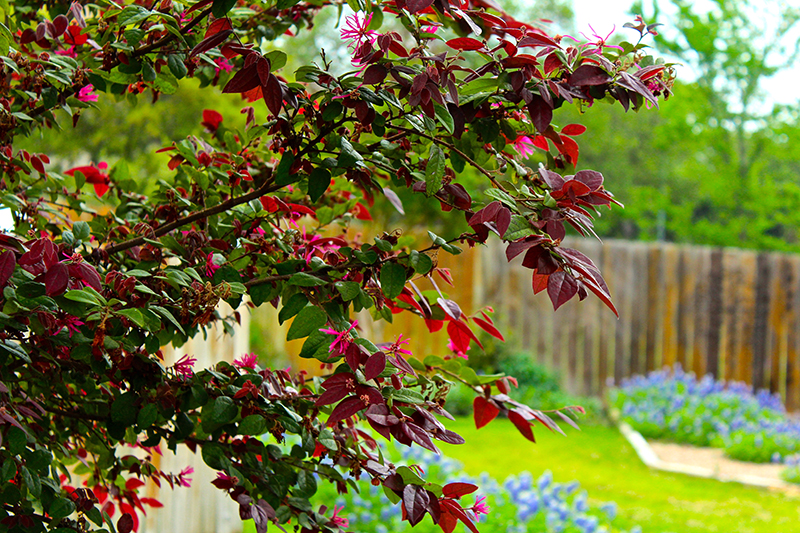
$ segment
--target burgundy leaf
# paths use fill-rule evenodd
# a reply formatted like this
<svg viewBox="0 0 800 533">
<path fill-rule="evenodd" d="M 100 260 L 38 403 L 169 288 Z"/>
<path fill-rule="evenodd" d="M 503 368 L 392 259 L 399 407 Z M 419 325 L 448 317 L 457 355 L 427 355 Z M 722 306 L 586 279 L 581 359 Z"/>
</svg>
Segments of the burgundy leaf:
<svg viewBox="0 0 800 533">
<path fill-rule="evenodd" d="M 48 270 L 44 275 L 45 291 L 48 296 L 52 296 L 62 294 L 66 289 L 70 278 L 68 266 L 62 263 L 58 263 Z"/>
<path fill-rule="evenodd" d="M 223 89 L 222 93 L 242 93 L 254 89 L 260 85 L 260 81 L 256 61 L 238 71 L 228 82 Z"/>
<path fill-rule="evenodd" d="M 406 0 L 406 7 L 410 13 L 414 14 L 427 8 L 433 4 L 434 0 Z"/>
<path fill-rule="evenodd" d="M 133 530 L 134 522 L 132 515 L 129 513 L 124 513 L 120 518 L 117 523 L 117 529 L 118 533 L 129 533 Z"/>
<path fill-rule="evenodd" d="M 557 43 L 545 35 L 532 32 L 528 33 L 519 41 L 518 46 L 523 47 L 527 46 L 528 47 L 544 46 L 559 47 L 558 43 Z"/>
<path fill-rule="evenodd" d="M 498 212 L 503 205 L 498 201 L 493 201 L 473 215 L 469 220 L 469 225 L 474 227 L 489 221 L 494 221 Z"/>
<path fill-rule="evenodd" d="M 439 454 L 441 453 L 433 443 L 427 431 L 413 423 L 406 423 L 402 425 L 405 432 L 411 440 L 424 448 Z"/>
<path fill-rule="evenodd" d="M 333 387 L 326 390 L 319 396 L 315 402 L 315 406 L 321 406 L 333 404 L 341 400 L 351 392 L 347 387 Z"/>
<path fill-rule="evenodd" d="M 509 262 L 515 258 L 516 256 L 532 247 L 537 246 L 546 240 L 543 236 L 537 235 L 528 237 L 524 240 L 510 243 L 506 250 L 506 257 Z"/>
<path fill-rule="evenodd" d="M 580 429 L 576 422 L 570 417 L 560 411 L 556 411 L 556 414 L 565 422 L 572 427 L 580 431 Z"/>
<path fill-rule="evenodd" d="M 575 173 L 574 179 L 583 183 L 592 191 L 598 190 L 603 184 L 604 179 L 601 173 L 593 170 L 582 170 Z"/>
<path fill-rule="evenodd" d="M 262 90 L 266 104 L 272 114 L 277 116 L 281 109 L 283 101 L 281 84 L 277 77 L 272 74 L 269 74 L 266 85 L 262 86 Z"/>
<path fill-rule="evenodd" d="M 547 104 L 543 97 L 539 95 L 533 95 L 530 102 L 527 107 L 529 114 L 534 125 L 539 132 L 545 132 L 550 125 L 553 115 L 553 111 L 551 106 Z"/>
<path fill-rule="evenodd" d="M 560 190 L 565 182 L 564 178 L 559 174 L 555 172 L 551 171 L 547 169 L 541 168 L 539 172 L 540 175 L 545 182 L 551 189 L 555 191 Z"/>
<path fill-rule="evenodd" d="M 639 79 L 625 72 L 620 72 L 620 77 L 616 79 L 617 84 L 642 96 L 658 108 L 658 103 L 656 98 L 643 82 Z"/>
<path fill-rule="evenodd" d="M 457 482 L 447 484 L 443 488 L 443 495 L 448 498 L 452 498 L 457 499 L 465 495 L 470 494 L 478 490 L 478 486 L 470 483 Z"/>
<path fill-rule="evenodd" d="M 561 190 L 561 192 L 567 194 L 571 194 L 577 197 L 583 196 L 591 192 L 591 189 L 584 183 L 577 180 L 571 179 L 566 181 L 564 185 Z"/>
<path fill-rule="evenodd" d="M 473 402 L 473 412 L 476 429 L 479 429 L 483 427 L 493 420 L 499 414 L 500 410 L 495 403 L 495 402 L 482 396 L 477 396 Z"/>
<path fill-rule="evenodd" d="M 594 86 L 606 84 L 612 80 L 611 76 L 601 68 L 594 65 L 584 64 L 576 69 L 570 76 L 568 80 L 569 84 L 576 87 L 585 86 Z"/>
<path fill-rule="evenodd" d="M 14 253 L 10 251 L 5 251 L 0 254 L 0 288 L 4 287 L 12 275 L 16 265 L 16 258 Z"/>
<path fill-rule="evenodd" d="M 443 509 L 443 517 L 445 512 L 450 513 L 467 526 L 472 533 L 479 533 L 479 531 L 470 518 L 459 504 L 453 500 L 449 499 L 445 499 L 440 502 L 440 504 Z"/>
<path fill-rule="evenodd" d="M 535 443 L 536 442 L 534 436 L 532 429 L 532 425 L 516 410 L 511 410 L 508 414 L 508 418 L 525 438 Z"/>
<path fill-rule="evenodd" d="M 98 292 L 102 290 L 101 279 L 95 267 L 87 263 L 83 262 L 75 263 L 69 264 L 69 273 L 71 277 L 79 279 L 80 281 L 98 291 Z"/>
<path fill-rule="evenodd" d="M 373 64 L 365 70 L 363 77 L 364 83 L 368 85 L 376 85 L 382 82 L 386 77 L 388 71 L 383 65 L 379 64 Z"/>
<path fill-rule="evenodd" d="M 327 424 L 332 426 L 344 419 L 354 415 L 365 408 L 364 400 L 357 396 L 351 396 L 340 402 L 334 409 L 328 419 Z"/>
<path fill-rule="evenodd" d="M 428 494 L 424 487 L 418 485 L 408 484 L 403 490 L 403 502 L 407 515 L 410 526 L 414 526 L 421 521 L 429 505 L 430 499 Z"/>
<path fill-rule="evenodd" d="M 379 376 L 384 370 L 386 366 L 386 356 L 384 352 L 379 351 L 370 356 L 365 365 L 364 376 L 366 380 L 370 380 Z"/>
<path fill-rule="evenodd" d="M 578 292 L 578 284 L 574 277 L 561 269 L 551 275 L 549 278 L 547 287 L 548 293 L 555 310 L 571 299 Z"/>
<path fill-rule="evenodd" d="M 258 57 L 256 64 L 256 68 L 258 73 L 260 85 L 266 86 L 269 80 L 271 66 L 269 60 L 263 57 Z"/>
<path fill-rule="evenodd" d="M 496 223 L 498 233 L 501 237 L 504 236 L 507 231 L 511 221 L 511 213 L 509 209 L 502 205 L 497 214 L 495 223 Z"/>
<path fill-rule="evenodd" d="M 433 435 L 436 439 L 449 444 L 459 445 L 465 443 L 465 439 L 458 434 L 450 430 L 446 430 L 438 432 Z"/>
<path fill-rule="evenodd" d="M 205 38 L 194 47 L 190 52 L 188 57 L 191 58 L 201 53 L 205 52 L 214 48 L 225 42 L 233 33 L 233 30 L 228 29 L 211 35 Z M 227 19 L 219 19 L 223 20 L 227 21 Z M 238 91 L 230 91 L 233 92 L 240 92 Z"/>
</svg>

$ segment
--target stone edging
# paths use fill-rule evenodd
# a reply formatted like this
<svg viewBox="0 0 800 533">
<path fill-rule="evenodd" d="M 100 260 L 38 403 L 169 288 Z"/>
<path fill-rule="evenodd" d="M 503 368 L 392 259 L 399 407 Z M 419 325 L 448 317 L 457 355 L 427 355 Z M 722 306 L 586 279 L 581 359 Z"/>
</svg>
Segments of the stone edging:
<svg viewBox="0 0 800 533">
<path fill-rule="evenodd" d="M 734 482 L 771 489 L 786 489 L 795 490 L 796 486 L 781 480 L 750 475 L 729 475 L 717 473 L 714 469 L 662 461 L 647 442 L 643 436 L 624 421 L 618 421 L 617 424 L 620 431 L 636 452 L 641 461 L 647 466 L 659 470 L 728 482 Z"/>
</svg>

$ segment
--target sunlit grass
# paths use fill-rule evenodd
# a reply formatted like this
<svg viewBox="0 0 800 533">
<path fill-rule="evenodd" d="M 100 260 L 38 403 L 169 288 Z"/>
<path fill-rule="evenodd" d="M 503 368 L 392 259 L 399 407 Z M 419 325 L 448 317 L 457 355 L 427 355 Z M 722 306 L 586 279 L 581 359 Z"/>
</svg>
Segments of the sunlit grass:
<svg viewBox="0 0 800 533">
<path fill-rule="evenodd" d="M 618 505 L 618 515 L 613 524 L 627 530 L 638 523 L 645 533 L 771 533 L 796 531 L 800 520 L 800 498 L 782 493 L 740 485 L 651 470 L 642 464 L 631 447 L 615 428 L 595 425 L 583 427 L 581 432 L 567 428 L 567 437 L 551 433 L 543 427 L 536 428 L 537 445 L 525 440 L 507 420 L 497 420 L 477 432 L 471 420 L 461 419 L 448 424 L 449 428 L 461 434 L 468 441 L 462 446 L 443 445 L 442 449 L 445 454 L 464 463 L 466 471 L 474 475 L 486 472 L 498 480 L 528 469 L 535 477 L 550 468 L 557 482 L 578 480 L 587 491 L 593 504 L 614 500 Z"/>
</svg>

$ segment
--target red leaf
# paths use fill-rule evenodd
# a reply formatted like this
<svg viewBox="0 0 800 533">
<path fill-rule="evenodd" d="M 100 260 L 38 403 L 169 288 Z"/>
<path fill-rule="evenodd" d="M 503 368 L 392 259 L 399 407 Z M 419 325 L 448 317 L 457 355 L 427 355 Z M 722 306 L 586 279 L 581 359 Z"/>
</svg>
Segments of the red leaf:
<svg viewBox="0 0 800 533">
<path fill-rule="evenodd" d="M 215 48 L 225 42 L 233 33 L 232 29 L 228 29 L 210 35 L 205 38 L 194 47 L 190 52 L 188 57 L 191 58 L 199 54 Z M 214 22 L 227 21 L 227 19 L 220 19 Z"/>
<path fill-rule="evenodd" d="M 40 158 L 36 156 L 32 156 L 31 159 L 31 163 L 35 170 L 41 174 L 45 174 L 45 171 L 44 166 Z"/>
<path fill-rule="evenodd" d="M 454 516 L 444 509 L 442 509 L 439 522 L 440 527 L 444 533 L 451 533 L 454 531 L 458 521 Z"/>
<path fill-rule="evenodd" d="M 365 365 L 364 376 L 367 381 L 375 378 L 383 372 L 386 366 L 386 356 L 384 352 L 378 351 L 369 357 Z"/>
<path fill-rule="evenodd" d="M 0 254 L 0 288 L 4 287 L 12 275 L 16 265 L 16 258 L 14 253 L 10 251 L 5 251 Z"/>
<path fill-rule="evenodd" d="M 366 407 L 362 399 L 357 396 L 351 396 L 340 403 L 335 407 L 328 419 L 327 424 L 331 426 L 344 419 L 354 415 Z"/>
<path fill-rule="evenodd" d="M 470 340 L 474 340 L 482 349 L 482 345 L 466 323 L 459 321 L 449 321 L 447 331 L 450 338 L 458 351 L 465 352 L 469 349 Z"/>
<path fill-rule="evenodd" d="M 476 429 L 479 429 L 485 426 L 495 418 L 499 414 L 500 410 L 494 402 L 482 396 L 477 396 L 473 402 L 473 412 Z"/>
<path fill-rule="evenodd" d="M 611 76 L 600 67 L 593 65 L 584 64 L 576 69 L 570 76 L 568 79 L 568 83 L 573 86 L 590 86 L 603 85 L 608 83 L 612 80 Z"/>
<path fill-rule="evenodd" d="M 532 121 L 537 130 L 541 132 L 546 131 L 552 121 L 553 111 L 551 106 L 539 95 L 533 95 L 531 101 L 528 105 L 528 111 Z"/>
<path fill-rule="evenodd" d="M 87 285 L 98 291 L 98 292 L 102 290 L 101 279 L 95 267 L 84 262 L 74 263 L 69 265 L 69 270 L 70 276 L 78 279 Z"/>
<path fill-rule="evenodd" d="M 507 262 L 513 260 L 516 256 L 532 247 L 540 245 L 546 239 L 542 236 L 534 236 L 528 237 L 524 240 L 510 243 L 506 250 Z"/>
<path fill-rule="evenodd" d="M 373 64 L 365 70 L 363 77 L 364 83 L 370 85 L 376 85 L 382 82 L 385 78 L 387 74 L 387 68 L 380 64 Z"/>
<path fill-rule="evenodd" d="M 216 20 L 209 25 L 204 35 L 204 38 L 207 38 L 212 35 L 216 34 L 225 30 L 231 30 L 232 26 L 228 18 L 222 18 Z"/>
<path fill-rule="evenodd" d="M 269 74 L 266 85 L 262 85 L 262 92 L 267 106 L 273 115 L 278 115 L 281 109 L 283 102 L 282 89 L 279 80 L 274 75 Z"/>
<path fill-rule="evenodd" d="M 570 124 L 562 127 L 561 133 L 565 135 L 576 136 L 583 134 L 587 129 L 585 126 L 578 124 Z"/>
<path fill-rule="evenodd" d="M 506 58 L 503 61 L 504 66 L 508 68 L 519 68 L 523 67 L 527 65 L 538 65 L 539 61 L 536 57 L 526 54 L 519 54 L 514 56 Z"/>
<path fill-rule="evenodd" d="M 117 529 L 118 533 L 130 533 L 133 529 L 134 523 L 133 516 L 129 513 L 124 513 L 120 518 L 117 523 Z"/>
<path fill-rule="evenodd" d="M 578 284 L 574 277 L 561 269 L 548 277 L 547 288 L 548 294 L 554 306 L 554 310 L 556 310 L 573 297 L 578 292 Z"/>
<path fill-rule="evenodd" d="M 69 270 L 66 264 L 58 263 L 51 268 L 45 273 L 44 278 L 46 293 L 49 296 L 59 295 L 66 290 L 69 280 Z"/>
<path fill-rule="evenodd" d="M 497 328 L 496 328 L 490 323 L 482 319 L 478 318 L 473 318 L 473 321 L 483 330 L 499 340 L 504 341 L 504 338 Z"/>
<path fill-rule="evenodd" d="M 579 147 L 577 143 L 571 138 L 567 136 L 562 136 L 561 139 L 562 143 L 560 145 L 556 145 L 559 152 L 568 158 L 570 163 L 574 166 L 577 165 L 579 154 Z"/>
<path fill-rule="evenodd" d="M 419 485 L 407 484 L 403 490 L 403 504 L 406 511 L 409 524 L 413 526 L 420 522 L 424 516 L 430 502 L 429 496 L 425 488 Z"/>
<path fill-rule="evenodd" d="M 406 49 L 402 45 L 402 44 L 394 40 L 393 39 L 389 45 L 389 50 L 399 57 L 408 57 L 409 55 Z"/>
<path fill-rule="evenodd" d="M 448 484 L 443 487 L 443 494 L 445 497 L 457 499 L 465 495 L 470 494 L 478 490 L 478 486 L 470 483 L 458 482 L 454 482 Z"/>
<path fill-rule="evenodd" d="M 446 42 L 447 46 L 457 50 L 478 50 L 484 48 L 484 43 L 478 40 L 471 38 L 467 37 L 458 38 L 452 39 Z"/>
<path fill-rule="evenodd" d="M 511 410 L 508 414 L 508 418 L 515 426 L 525 438 L 535 443 L 536 442 L 533 433 L 532 429 L 532 425 L 521 415 L 515 410 Z"/>
<path fill-rule="evenodd" d="M 496 219 L 496 223 L 497 229 L 501 237 L 504 236 L 507 231 L 511 221 L 511 213 L 509 209 L 504 206 L 502 206 L 498 212 Z"/>
<path fill-rule="evenodd" d="M 475 525 L 466 513 L 456 501 L 449 499 L 444 499 L 440 501 L 440 505 L 443 509 L 443 514 L 446 512 L 453 515 L 464 523 L 469 528 L 472 533 L 479 533 L 479 532 Z"/>
<path fill-rule="evenodd" d="M 549 145 L 547 141 L 547 138 L 541 135 L 534 136 L 533 142 L 534 146 L 535 146 L 545 151 L 549 151 Z"/>
<path fill-rule="evenodd" d="M 550 275 L 546 275 L 535 273 L 534 272 L 532 280 L 533 290 L 534 294 L 538 294 L 538 293 L 547 288 L 547 282 Z"/>
<path fill-rule="evenodd" d="M 407 0 L 406 4 L 406 8 L 413 14 L 428 8 L 433 4 L 434 0 Z"/>
<path fill-rule="evenodd" d="M 230 79 L 223 89 L 222 93 L 243 93 L 259 87 L 260 81 L 257 68 L 257 62 L 255 62 L 246 67 L 241 69 Z"/>
<path fill-rule="evenodd" d="M 544 35 L 531 32 L 526 34 L 526 36 L 519 41 L 518 46 L 524 47 L 525 46 L 533 47 L 540 46 L 548 46 L 557 47 L 560 45 L 548 37 Z"/>
</svg>

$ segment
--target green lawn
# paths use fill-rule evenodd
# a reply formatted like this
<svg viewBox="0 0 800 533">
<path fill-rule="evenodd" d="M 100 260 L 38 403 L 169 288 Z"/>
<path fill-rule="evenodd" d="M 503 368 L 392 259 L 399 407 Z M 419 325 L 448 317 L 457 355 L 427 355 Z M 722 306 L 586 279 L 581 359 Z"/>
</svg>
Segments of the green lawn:
<svg viewBox="0 0 800 533">
<path fill-rule="evenodd" d="M 537 476 L 547 469 L 552 470 L 555 481 L 564 482 L 578 480 L 587 491 L 593 504 L 614 500 L 620 508 L 614 526 L 627 529 L 637 524 L 647 533 L 788 533 L 800 531 L 800 498 L 767 490 L 651 470 L 642 464 L 633 449 L 615 428 L 600 426 L 584 426 L 581 432 L 567 428 L 567 437 L 551 433 L 542 426 L 536 428 L 537 445 L 525 440 L 507 420 L 497 420 L 477 432 L 471 420 L 463 419 L 448 423 L 449 428 L 461 434 L 468 442 L 462 446 L 441 445 L 444 454 L 463 462 L 468 473 L 477 475 L 485 471 L 500 481 L 509 475 L 526 470 Z"/>
</svg>

